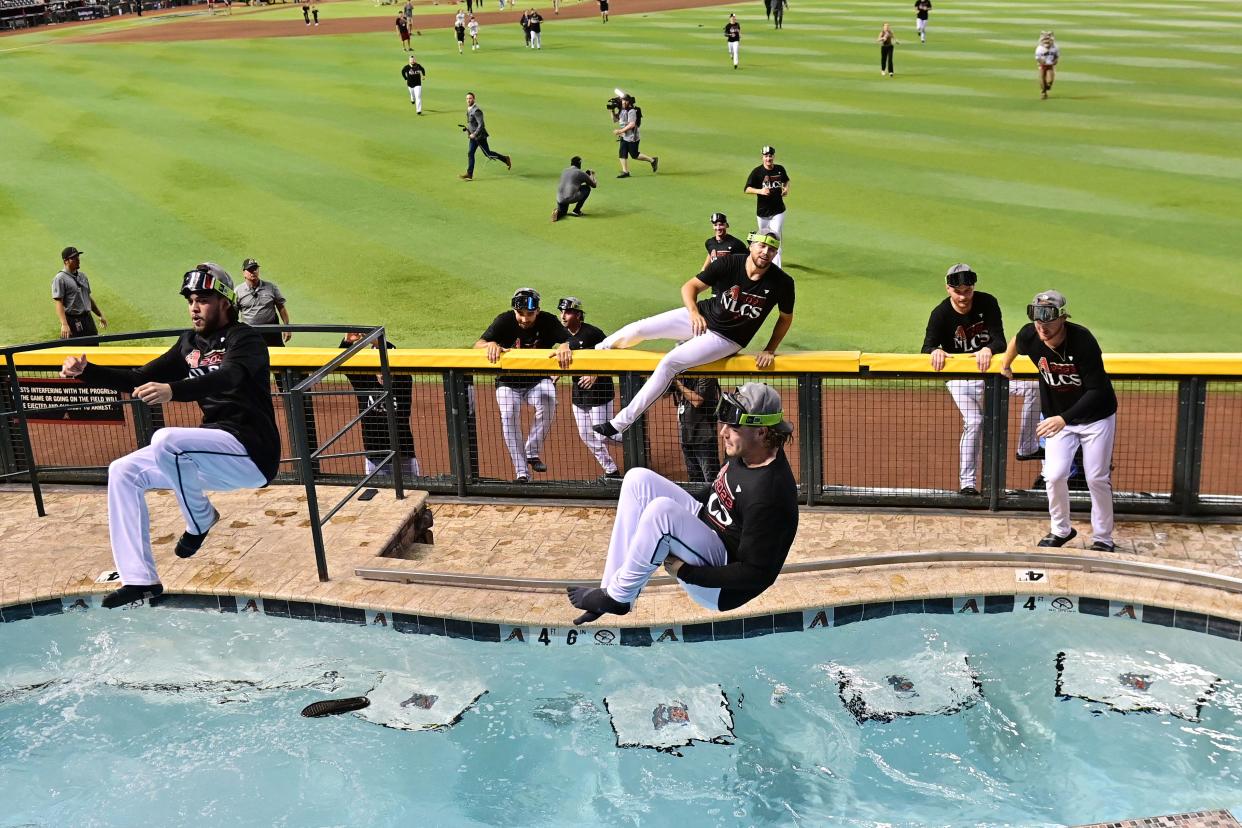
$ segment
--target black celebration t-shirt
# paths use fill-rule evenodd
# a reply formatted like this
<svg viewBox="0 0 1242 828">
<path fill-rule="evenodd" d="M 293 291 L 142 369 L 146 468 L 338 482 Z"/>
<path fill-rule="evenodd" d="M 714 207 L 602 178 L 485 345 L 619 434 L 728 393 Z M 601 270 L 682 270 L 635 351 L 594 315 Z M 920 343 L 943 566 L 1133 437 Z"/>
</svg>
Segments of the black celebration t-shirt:
<svg viewBox="0 0 1242 828">
<path fill-rule="evenodd" d="M 1101 349 L 1089 329 L 1066 321 L 1066 337 L 1059 348 L 1051 349 L 1040 340 L 1033 323 L 1028 323 L 1017 333 L 1016 342 L 1018 353 L 1028 356 L 1040 373 L 1041 408 L 1045 417 L 1060 416 L 1070 425 L 1082 425 L 1104 419 L 1117 411 L 1117 401 L 1113 387 L 1103 365 Z"/>
<path fill-rule="evenodd" d="M 712 262 L 724 256 L 738 254 L 746 254 L 748 250 L 746 244 L 736 237 L 726 233 L 722 239 L 717 240 L 714 235 L 705 241 L 705 248 Z"/>
<path fill-rule="evenodd" d="M 755 168 L 749 176 L 745 186 L 751 188 L 765 190 L 766 194 L 757 196 L 757 204 L 756 213 L 758 217 L 768 218 L 784 213 L 786 208 L 783 201 L 782 186 L 788 184 L 790 180 L 784 167 L 779 164 L 774 164 L 770 170 L 761 165 Z"/>
<path fill-rule="evenodd" d="M 682 565 L 677 577 L 686 583 L 709 588 L 721 588 L 717 606 L 721 611 L 733 609 L 750 601 L 774 583 L 782 568 L 795 537 L 799 518 L 797 485 L 783 447 L 769 464 L 755 468 L 747 467 L 739 459 L 730 459 L 721 469 L 712 485 L 699 498 L 704 502 L 699 513 L 700 519 L 720 537 L 727 550 L 727 563 L 723 566 Z"/>
<path fill-rule="evenodd" d="M 560 343 L 568 341 L 568 333 L 555 315 L 540 310 L 531 328 L 523 328 L 519 325 L 515 312 L 511 310 L 498 315 L 480 338 L 485 341 L 498 343 L 502 348 L 523 349 L 549 349 Z M 521 390 L 527 390 L 549 376 L 510 375 L 506 373 L 497 378 L 496 384 Z"/>
<path fill-rule="evenodd" d="M 749 257 L 730 255 L 713 262 L 696 278 L 713 288 L 712 298 L 698 300 L 697 307 L 706 320 L 710 330 L 724 336 L 744 348 L 758 331 L 775 305 L 784 313 L 793 313 L 795 299 L 794 279 L 778 267 L 771 264 L 759 280 L 751 280 L 745 271 Z"/>
<path fill-rule="evenodd" d="M 997 353 L 1004 350 L 1006 341 L 1003 330 L 1001 310 L 995 296 L 977 291 L 973 297 L 971 310 L 966 314 L 959 314 L 953 306 L 951 299 L 947 296 L 932 312 L 928 321 L 921 353 L 929 353 L 938 348 L 948 353 L 974 353 L 986 347 Z"/>
<path fill-rule="evenodd" d="M 572 392 L 571 397 L 573 405 L 586 409 L 593 408 L 613 400 L 614 396 L 614 385 L 612 377 L 608 375 L 598 375 L 595 383 L 588 389 L 581 388 L 578 384 L 579 376 L 572 377 Z M 570 350 L 592 349 L 607 337 L 599 327 L 583 322 L 576 334 L 567 332 Z"/>
</svg>

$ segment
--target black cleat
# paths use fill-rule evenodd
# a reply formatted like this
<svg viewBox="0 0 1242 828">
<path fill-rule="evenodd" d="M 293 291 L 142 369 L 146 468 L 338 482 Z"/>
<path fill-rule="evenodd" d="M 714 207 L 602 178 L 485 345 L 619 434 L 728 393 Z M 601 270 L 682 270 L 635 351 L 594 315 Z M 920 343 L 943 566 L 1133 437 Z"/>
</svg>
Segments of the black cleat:
<svg viewBox="0 0 1242 828">
<path fill-rule="evenodd" d="M 609 472 L 602 475 L 598 478 L 598 482 L 606 484 L 623 481 L 623 474 L 619 471 L 612 471 L 614 472 Z"/>
<path fill-rule="evenodd" d="M 1101 541 L 1094 541 L 1089 548 L 1090 551 L 1107 552 L 1115 552 L 1115 545 Z"/>
<path fill-rule="evenodd" d="M 205 540 L 210 529 L 219 522 L 220 518 L 218 511 L 213 508 L 214 519 L 212 523 L 212 527 L 208 527 L 208 531 L 201 534 L 195 534 L 188 532 L 183 533 L 175 548 L 175 554 L 179 557 L 185 559 L 193 556 L 201 547 Z"/>
<path fill-rule="evenodd" d="M 622 179 L 630 177 L 630 173 L 628 172 L 624 172 L 616 176 L 618 179 Z"/>
<path fill-rule="evenodd" d="M 959 495 L 965 496 L 976 497 L 980 496 L 980 492 L 975 486 L 964 486 L 959 491 Z"/>
<path fill-rule="evenodd" d="M 547 471 L 547 465 L 537 456 L 535 457 L 528 457 L 526 460 L 528 466 L 534 471 L 539 473 L 543 473 Z"/>
<path fill-rule="evenodd" d="M 125 585 L 105 596 L 102 600 L 102 607 L 112 609 L 145 599 L 149 599 L 152 601 L 164 591 L 160 583 L 150 585 Z"/>
<path fill-rule="evenodd" d="M 1048 534 L 1038 542 L 1037 546 L 1042 547 L 1061 547 L 1077 536 L 1077 531 L 1071 528 L 1069 534 L 1063 537 L 1050 533 Z"/>
<path fill-rule="evenodd" d="M 521 484 L 526 484 L 530 482 L 529 477 L 525 475 L 517 476 L 513 482 Z"/>
<path fill-rule="evenodd" d="M 1031 490 L 1038 490 L 1042 491 L 1046 490 L 1046 481 L 1042 474 L 1039 474 L 1033 481 L 1030 487 Z"/>
<path fill-rule="evenodd" d="M 1041 460 L 1045 459 L 1045 449 L 1041 447 L 1034 452 L 1025 454 L 1020 452 L 1015 453 L 1015 459 L 1018 461 L 1026 461 Z"/>
<path fill-rule="evenodd" d="M 593 431 L 607 438 L 611 438 L 614 437 L 620 433 L 611 423 L 606 421 L 592 427 Z"/>
<path fill-rule="evenodd" d="M 573 621 L 575 625 L 579 625 L 597 620 L 604 614 L 609 613 L 620 615 L 628 614 L 631 609 L 631 603 L 623 603 L 611 598 L 602 588 L 573 587 L 567 589 L 570 602 L 574 607 L 586 611 Z"/>
</svg>

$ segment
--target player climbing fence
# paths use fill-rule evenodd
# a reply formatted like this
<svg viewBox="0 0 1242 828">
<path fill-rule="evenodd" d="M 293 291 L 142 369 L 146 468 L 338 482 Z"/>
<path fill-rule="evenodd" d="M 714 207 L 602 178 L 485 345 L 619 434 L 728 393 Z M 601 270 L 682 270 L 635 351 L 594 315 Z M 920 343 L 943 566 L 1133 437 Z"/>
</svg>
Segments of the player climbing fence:
<svg viewBox="0 0 1242 828">
<path fill-rule="evenodd" d="M 573 412 L 569 375 L 614 375 L 617 404 L 631 399 L 659 357 L 649 352 L 577 352 L 571 371 L 561 372 L 546 352 L 509 351 L 496 367 L 478 350 L 396 350 L 387 352 L 389 372 L 379 351 L 365 347 L 346 351 L 309 348 L 272 349 L 273 370 L 290 378 L 272 386 L 285 447 L 278 483 L 368 485 L 405 485 L 441 494 L 615 499 L 618 480 L 606 476 L 605 460 L 586 441 Z M 695 398 L 714 380 L 725 391 L 752 379 L 767 382 L 780 392 L 795 434 L 787 450 L 804 504 L 1042 510 L 1046 504 L 1038 459 L 1018 460 L 1019 397 L 1010 398 L 1004 377 L 978 373 L 973 361 L 932 375 L 926 357 L 842 352 L 780 356 L 773 371 L 756 372 L 751 357 L 737 357 L 706 366 L 680 384 L 690 393 L 662 397 L 635 426 L 603 447 L 620 471 L 642 465 L 692 487 L 720 456 L 709 411 L 691 423 Z M 1236 355 L 1110 356 L 1106 358 L 1120 404 L 1112 476 L 1116 510 L 1122 513 L 1192 515 L 1242 514 L 1242 358 Z M 55 374 L 65 352 L 60 341 L 0 350 L 9 365 L 0 390 L 0 480 L 104 482 L 107 465 L 161 425 L 187 424 L 196 413 L 189 404 L 171 403 L 152 409 L 113 394 L 62 381 Z M 534 407 L 522 406 L 520 439 L 505 440 L 495 383 L 502 372 L 554 377 L 557 409 L 546 434 L 533 437 Z M 944 383 L 950 378 L 979 382 L 978 495 L 958 491 L 963 417 Z M 138 365 L 151 357 L 149 350 L 109 348 L 91 354 L 118 364 Z M 392 415 L 376 402 L 388 373 L 398 394 Z M 402 462 L 397 475 L 373 466 L 394 437 L 391 459 Z M 526 482 L 516 482 L 513 450 L 530 457 Z M 1086 508 L 1086 491 L 1073 491 L 1074 508 Z M 299 430 L 305 433 L 308 451 L 298 450 Z M 316 449 L 318 432 L 332 445 Z M 294 380 L 313 372 L 311 386 Z M 298 332 L 326 329 L 291 325 Z M 20 412 L 12 389 L 21 390 Z"/>
</svg>

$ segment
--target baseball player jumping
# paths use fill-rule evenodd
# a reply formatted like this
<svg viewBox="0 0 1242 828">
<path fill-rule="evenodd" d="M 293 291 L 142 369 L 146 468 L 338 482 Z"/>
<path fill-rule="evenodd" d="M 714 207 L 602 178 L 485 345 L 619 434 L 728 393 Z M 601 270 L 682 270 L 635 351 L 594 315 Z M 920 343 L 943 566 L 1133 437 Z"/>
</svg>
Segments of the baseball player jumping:
<svg viewBox="0 0 1242 828">
<path fill-rule="evenodd" d="M 628 429 L 639 416 L 665 393 L 673 378 L 684 371 L 734 354 L 748 345 L 774 307 L 779 307 L 779 316 L 767 345 L 754 357 L 757 369 L 771 367 L 778 347 L 792 325 L 795 296 L 794 280 L 771 261 L 781 245 L 776 233 L 751 232 L 748 256 L 732 255 L 719 258 L 681 286 L 682 307 L 626 325 L 597 345 L 597 349 L 627 348 L 650 339 L 671 339 L 681 343 L 666 354 L 629 404 L 608 422 L 595 426 L 594 431 L 611 438 Z M 712 297 L 698 301 L 699 293 L 711 289 Z"/>
<path fill-rule="evenodd" d="M 1117 400 L 1111 381 L 1104 369 L 1100 346 L 1088 329 L 1067 321 L 1066 299 L 1059 291 L 1051 290 L 1038 293 L 1026 310 L 1030 320 L 1009 343 L 1001 365 L 1002 374 L 1012 379 L 1011 365 L 1018 354 L 1028 356 L 1038 369 L 1043 419 L 1036 431 L 1045 441 L 1046 456 L 1043 467 L 1052 529 L 1037 545 L 1043 547 L 1061 547 L 1078 534 L 1071 526 L 1068 480 L 1075 453 L 1082 447 L 1083 464 L 1091 501 L 1092 551 L 1114 552 L 1111 462 L 1116 423 Z"/>
<path fill-rule="evenodd" d="M 621 487 L 604 573 L 599 588 L 571 587 L 568 592 L 572 606 L 584 611 L 573 623 L 590 623 L 606 613 L 625 615 L 661 563 L 696 603 L 711 610 L 728 611 L 748 603 L 772 585 L 778 577 L 796 534 L 799 515 L 796 483 L 783 447 L 792 433 L 792 426 L 783 419 L 781 396 L 768 385 L 749 382 L 730 394 L 723 394 L 716 413 L 727 459 L 714 481 L 695 496 L 645 467 L 628 470 Z"/>
<path fill-rule="evenodd" d="M 265 487 L 277 473 L 281 445 L 271 401 L 268 348 L 260 334 L 238 321 L 233 280 L 219 265 L 208 261 L 183 275 L 181 293 L 187 300 L 192 325 L 165 354 L 135 370 L 89 364 L 84 355 L 65 358 L 60 376 L 81 379 L 84 384 L 126 392 L 152 407 L 171 401 L 195 401 L 203 412 L 202 426 L 190 428 L 168 427 L 156 431 L 149 445 L 110 463 L 108 479 L 109 530 L 114 559 L 124 585 L 103 598 L 103 607 L 113 608 L 145 598 L 154 599 L 163 592 L 152 551 L 145 492 L 152 489 L 171 489 L 187 525 L 174 550 L 179 558 L 189 558 L 197 552 L 220 517 L 204 492 Z"/>
</svg>

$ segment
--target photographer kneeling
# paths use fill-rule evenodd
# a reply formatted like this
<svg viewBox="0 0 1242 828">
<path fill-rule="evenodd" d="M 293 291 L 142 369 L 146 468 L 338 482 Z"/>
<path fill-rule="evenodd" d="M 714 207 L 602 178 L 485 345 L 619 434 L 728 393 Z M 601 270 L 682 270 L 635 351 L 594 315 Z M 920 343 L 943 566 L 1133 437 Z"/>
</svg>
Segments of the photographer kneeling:
<svg viewBox="0 0 1242 828">
<path fill-rule="evenodd" d="M 613 130 L 619 141 L 619 157 L 621 172 L 617 178 L 629 178 L 628 159 L 632 158 L 651 163 L 653 173 L 658 172 L 659 157 L 645 155 L 639 151 L 641 121 L 642 117 L 641 109 L 635 106 L 635 99 L 632 95 L 622 94 L 619 101 L 621 109 L 614 112 L 614 120 L 618 128 Z M 612 108 L 613 100 L 609 100 L 609 108 Z"/>
<path fill-rule="evenodd" d="M 558 185 L 556 209 L 552 212 L 551 221 L 556 222 L 567 215 L 570 205 L 573 204 L 573 215 L 582 216 L 582 207 L 589 196 L 591 190 L 598 185 L 595 171 L 589 169 L 584 172 L 581 168 L 583 160 L 578 155 L 570 159 L 570 166 L 563 171 Z"/>
</svg>

